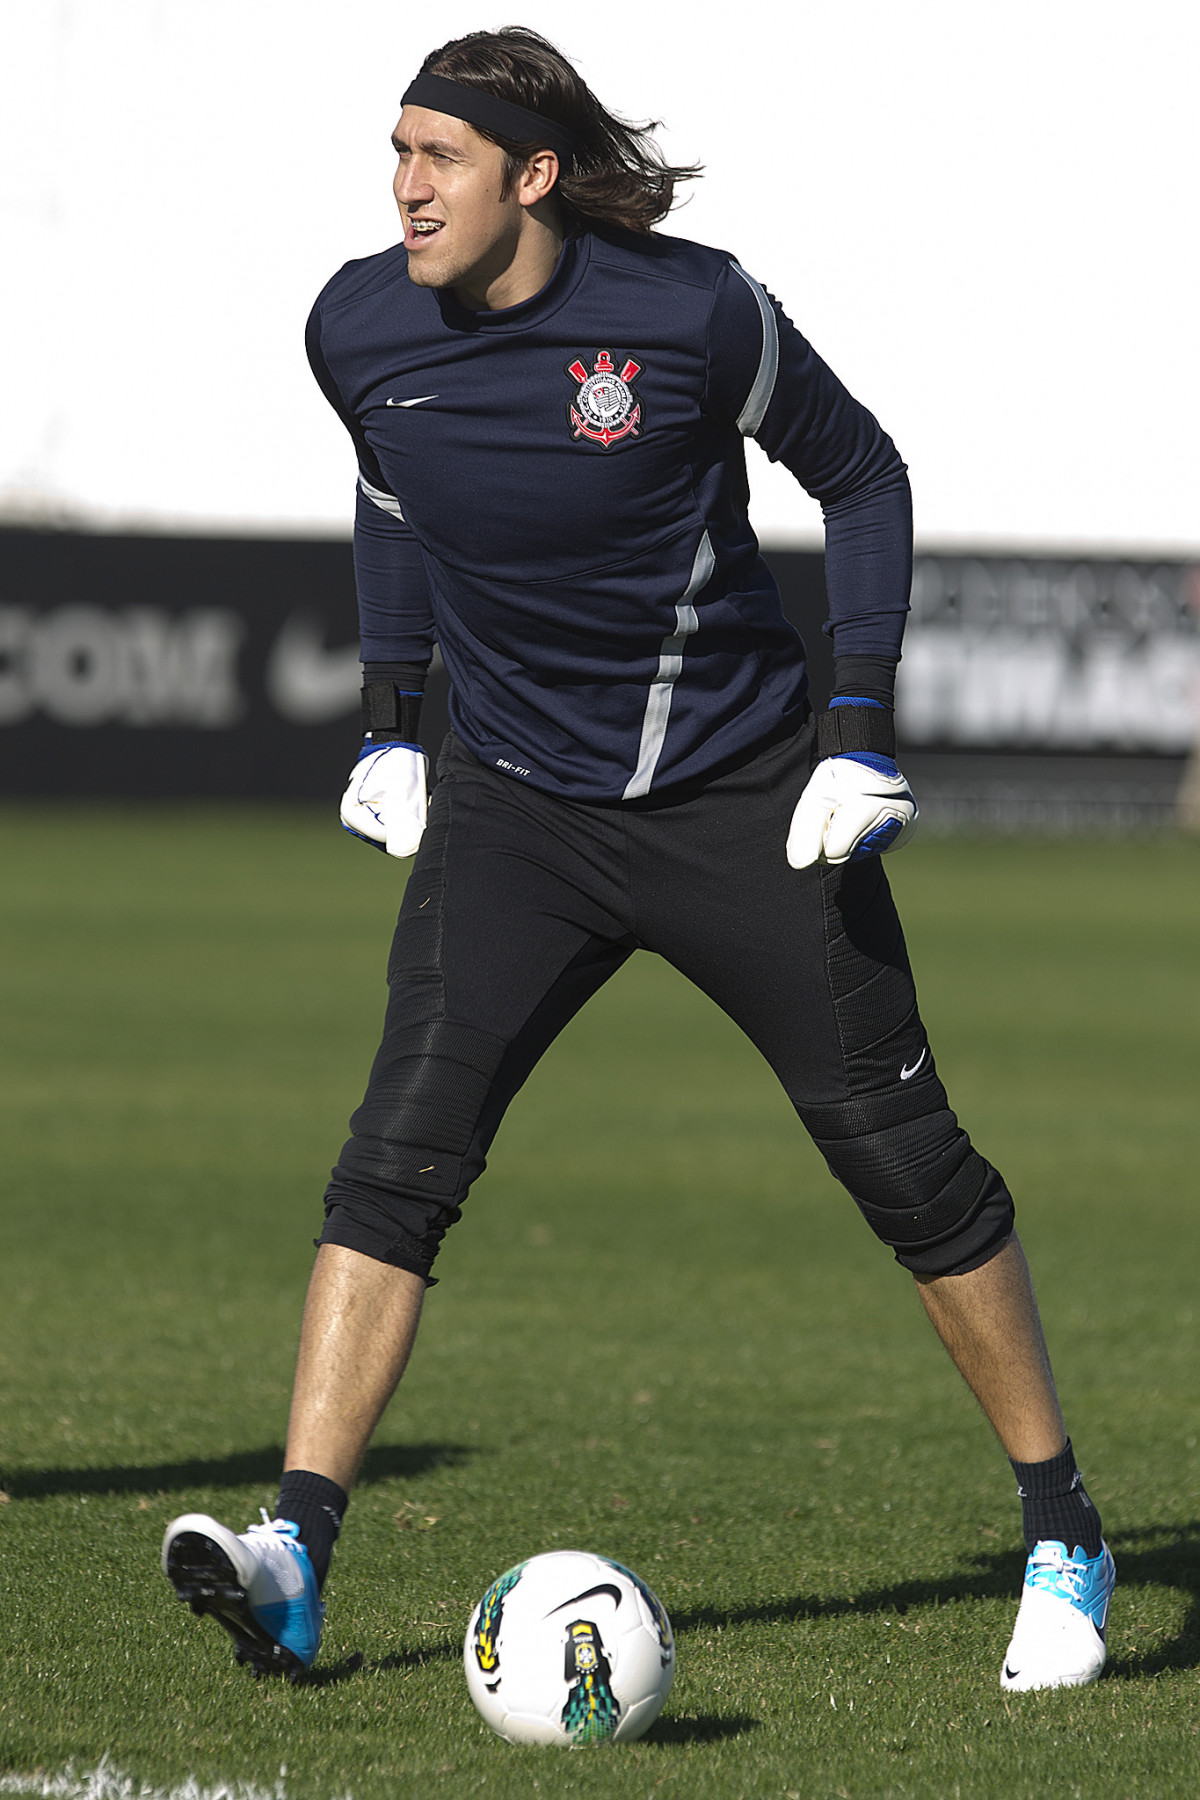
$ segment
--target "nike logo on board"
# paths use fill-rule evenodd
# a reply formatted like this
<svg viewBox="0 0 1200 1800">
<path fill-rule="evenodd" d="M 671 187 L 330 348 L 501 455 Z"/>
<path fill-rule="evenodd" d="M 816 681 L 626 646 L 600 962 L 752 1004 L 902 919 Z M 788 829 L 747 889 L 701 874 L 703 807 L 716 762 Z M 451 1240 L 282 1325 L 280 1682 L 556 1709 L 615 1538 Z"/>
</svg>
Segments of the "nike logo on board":
<svg viewBox="0 0 1200 1800">
<path fill-rule="evenodd" d="M 927 1045 L 922 1051 L 916 1062 L 910 1068 L 906 1065 L 902 1067 L 900 1074 L 901 1081 L 906 1081 L 914 1076 L 921 1067 L 927 1054 Z"/>
<path fill-rule="evenodd" d="M 436 394 L 408 399 L 399 399 L 387 398 L 386 405 L 390 407 L 411 408 L 440 397 Z"/>
<path fill-rule="evenodd" d="M 277 713 L 292 724 L 307 726 L 322 725 L 354 712 L 360 699 L 361 673 L 359 645 L 327 646 L 324 617 L 296 612 L 285 621 L 269 651 L 264 672 L 267 695 Z"/>
</svg>

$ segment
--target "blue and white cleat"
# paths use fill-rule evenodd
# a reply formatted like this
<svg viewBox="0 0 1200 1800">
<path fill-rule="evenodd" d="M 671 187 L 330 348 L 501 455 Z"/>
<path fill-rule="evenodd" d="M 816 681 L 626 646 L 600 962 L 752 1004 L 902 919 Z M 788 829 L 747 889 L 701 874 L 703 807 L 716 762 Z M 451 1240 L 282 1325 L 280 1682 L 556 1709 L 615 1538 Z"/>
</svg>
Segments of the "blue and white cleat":
<svg viewBox="0 0 1200 1800">
<path fill-rule="evenodd" d="M 187 1603 L 196 1615 L 212 1614 L 232 1637 L 237 1662 L 250 1664 L 256 1677 L 279 1672 L 295 1682 L 314 1661 L 320 1640 L 324 1612 L 308 1550 L 299 1542 L 297 1525 L 282 1519 L 271 1520 L 262 1508 L 262 1521 L 238 1536 L 206 1514 L 186 1514 L 172 1521 L 163 1540 L 162 1566 L 179 1599 Z"/>
<path fill-rule="evenodd" d="M 1039 1541 L 1028 1559 L 1020 1608 L 1002 1668 L 1000 1685 L 1006 1690 L 1021 1691 L 1090 1684 L 1099 1677 L 1106 1659 L 1106 1634 L 1109 1606 L 1115 1582 L 1115 1563 L 1105 1544 L 1096 1558 L 1088 1558 L 1080 1545 L 1070 1557 L 1062 1541 Z"/>
</svg>

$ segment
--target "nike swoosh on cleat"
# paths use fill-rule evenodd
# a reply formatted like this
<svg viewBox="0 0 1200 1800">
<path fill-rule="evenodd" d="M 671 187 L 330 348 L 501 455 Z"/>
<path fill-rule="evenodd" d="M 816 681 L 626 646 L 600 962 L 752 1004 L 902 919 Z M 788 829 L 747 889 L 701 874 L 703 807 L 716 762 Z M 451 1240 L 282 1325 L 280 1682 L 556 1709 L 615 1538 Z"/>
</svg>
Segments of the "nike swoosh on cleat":
<svg viewBox="0 0 1200 1800">
<path fill-rule="evenodd" d="M 436 394 L 401 400 L 389 398 L 385 401 L 388 407 L 411 408 L 440 397 Z"/>
<path fill-rule="evenodd" d="M 927 1052 L 927 1045 L 911 1068 L 903 1065 L 900 1074 L 901 1081 L 906 1081 L 914 1076 L 921 1067 L 925 1059 Z"/>
<path fill-rule="evenodd" d="M 1019 1677 L 1020 1671 L 1013 1671 L 1006 1661 L 1004 1668 L 1004 1672 L 1007 1679 L 1014 1680 Z"/>
</svg>

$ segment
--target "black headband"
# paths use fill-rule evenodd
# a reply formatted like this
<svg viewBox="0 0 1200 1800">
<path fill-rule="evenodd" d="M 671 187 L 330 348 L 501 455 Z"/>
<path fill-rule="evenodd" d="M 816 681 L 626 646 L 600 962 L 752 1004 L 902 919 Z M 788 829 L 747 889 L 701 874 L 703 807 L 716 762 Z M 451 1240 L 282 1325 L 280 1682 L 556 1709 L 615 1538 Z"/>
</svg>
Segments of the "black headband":
<svg viewBox="0 0 1200 1800">
<path fill-rule="evenodd" d="M 422 72 L 417 75 L 403 95 L 401 104 L 421 106 L 517 141 L 534 143 L 552 148 L 558 154 L 561 174 L 569 174 L 573 165 L 574 146 L 569 133 L 561 126 L 543 116 L 493 95 L 483 90 L 436 74 Z"/>
</svg>

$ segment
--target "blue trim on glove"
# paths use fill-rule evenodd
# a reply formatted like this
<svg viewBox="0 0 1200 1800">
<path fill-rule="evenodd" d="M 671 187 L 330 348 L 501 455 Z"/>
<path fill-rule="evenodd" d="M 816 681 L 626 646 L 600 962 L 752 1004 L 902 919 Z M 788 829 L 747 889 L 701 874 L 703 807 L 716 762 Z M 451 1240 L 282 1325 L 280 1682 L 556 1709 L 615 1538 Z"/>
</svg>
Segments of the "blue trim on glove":
<svg viewBox="0 0 1200 1800">
<path fill-rule="evenodd" d="M 386 843 L 382 840 L 369 837 L 365 833 L 360 832 L 340 821 L 341 829 L 349 835 L 386 854 Z"/>
<path fill-rule="evenodd" d="M 849 860 L 852 862 L 885 852 L 899 835 L 903 828 L 901 821 L 892 819 L 878 826 L 864 837 L 852 852 Z"/>
<path fill-rule="evenodd" d="M 417 753 L 424 754 L 423 749 L 421 745 L 399 740 L 384 740 L 375 743 L 368 734 L 356 759 L 356 763 L 375 752 L 392 748 L 403 748 Z"/>
<path fill-rule="evenodd" d="M 894 778 L 900 774 L 895 760 L 880 753 L 869 751 L 860 751 L 851 753 L 844 753 L 829 760 L 853 760 L 866 766 L 879 774 Z"/>
<path fill-rule="evenodd" d="M 883 702 L 870 698 L 850 696 L 835 696 L 828 701 L 829 709 L 841 706 L 862 707 L 869 707 L 884 710 L 889 710 Z"/>
</svg>

